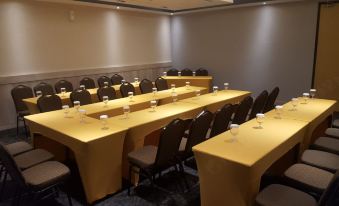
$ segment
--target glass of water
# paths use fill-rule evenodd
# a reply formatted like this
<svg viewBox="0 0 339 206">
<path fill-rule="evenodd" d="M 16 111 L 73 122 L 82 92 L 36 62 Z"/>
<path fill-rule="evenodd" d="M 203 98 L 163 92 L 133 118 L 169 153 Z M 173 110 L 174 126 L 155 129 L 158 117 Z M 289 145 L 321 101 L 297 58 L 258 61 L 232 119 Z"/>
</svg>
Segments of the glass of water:
<svg viewBox="0 0 339 206">
<path fill-rule="evenodd" d="M 135 77 L 137 78 L 134 78 L 135 82 L 135 84 L 139 84 L 139 78 Z"/>
<path fill-rule="evenodd" d="M 216 97 L 218 90 L 218 86 L 213 86 L 213 95 L 215 95 Z"/>
<path fill-rule="evenodd" d="M 163 76 L 167 77 L 165 76 L 167 76 L 167 72 L 163 72 Z"/>
<path fill-rule="evenodd" d="M 107 96 L 103 96 L 103 101 L 105 105 L 103 106 L 105 107 L 109 106 L 107 105 L 109 100 L 109 97 Z"/>
<path fill-rule="evenodd" d="M 186 83 L 186 89 L 189 90 L 190 90 L 190 82 L 188 80 Z"/>
<path fill-rule="evenodd" d="M 229 89 L 229 83 L 224 83 L 224 89 L 227 90 Z"/>
<path fill-rule="evenodd" d="M 264 121 L 265 115 L 261 113 L 257 113 L 259 114 L 256 114 L 256 121 L 258 122 L 259 126 L 258 128 L 261 128 L 259 129 L 263 128 L 262 125 Z"/>
<path fill-rule="evenodd" d="M 316 93 L 316 89 L 310 89 L 310 97 L 313 99 L 315 97 Z"/>
<path fill-rule="evenodd" d="M 199 90 L 195 90 L 195 95 L 197 100 L 198 99 L 201 93 L 201 91 Z"/>
<path fill-rule="evenodd" d="M 196 76 L 196 72 L 194 71 L 192 72 L 193 76 Z"/>
<path fill-rule="evenodd" d="M 86 90 L 85 85 L 80 85 L 80 89 L 82 90 Z"/>
<path fill-rule="evenodd" d="M 281 119 L 281 115 L 283 107 L 284 106 L 278 105 L 276 106 L 275 107 L 275 111 L 277 115 L 277 118 Z"/>
<path fill-rule="evenodd" d="M 36 95 L 38 98 L 42 96 L 42 92 L 40 91 L 36 91 Z"/>
<path fill-rule="evenodd" d="M 181 72 L 179 70 L 178 75 L 179 76 L 181 76 Z"/>
<path fill-rule="evenodd" d="M 152 88 L 153 97 L 155 98 L 157 93 L 157 88 L 155 87 Z"/>
<path fill-rule="evenodd" d="M 133 92 L 128 92 L 129 101 L 132 102 L 133 102 Z"/>
<path fill-rule="evenodd" d="M 80 107 L 80 101 L 74 101 L 73 104 L 76 111 L 79 111 Z"/>
<path fill-rule="evenodd" d="M 60 88 L 62 98 L 63 97 L 65 97 L 66 92 L 66 88 Z"/>
<path fill-rule="evenodd" d="M 130 112 L 130 106 L 129 105 L 125 105 L 124 107 L 123 105 L 123 110 L 125 117 L 125 119 L 128 119 L 128 116 Z"/>
<path fill-rule="evenodd" d="M 108 115 L 100 115 L 100 121 L 102 125 L 102 129 L 105 130 L 107 130 L 108 129 L 107 124 Z"/>
<path fill-rule="evenodd" d="M 237 138 L 236 138 L 239 132 L 239 125 L 237 124 L 231 124 L 230 127 L 230 132 L 232 135 L 232 141 L 236 141 Z"/>
<path fill-rule="evenodd" d="M 175 84 L 171 84 L 172 93 L 173 92 L 175 92 Z"/>
<path fill-rule="evenodd" d="M 298 98 L 292 98 L 291 101 L 291 103 L 293 107 L 293 111 L 294 111 L 298 110 L 296 108 L 298 104 Z"/>
<path fill-rule="evenodd" d="M 178 96 L 176 92 L 174 92 L 173 91 L 172 96 L 173 103 L 176 103 L 178 99 Z"/>
<path fill-rule="evenodd" d="M 309 93 L 303 93 L 303 96 L 304 104 L 307 104 L 309 99 L 310 95 Z"/>
<path fill-rule="evenodd" d="M 109 83 L 108 82 L 104 82 L 104 87 L 108 87 L 109 85 Z"/>
<path fill-rule="evenodd" d="M 79 109 L 80 118 L 80 122 L 83 123 L 85 123 L 86 114 L 86 110 L 82 109 Z"/>
<path fill-rule="evenodd" d="M 62 108 L 64 112 L 65 118 L 67 118 L 69 113 L 69 105 L 63 105 Z"/>
<path fill-rule="evenodd" d="M 157 101 L 156 100 L 152 100 L 151 102 L 150 100 L 150 105 L 152 109 L 152 112 L 155 112 L 155 109 L 157 105 Z"/>
<path fill-rule="evenodd" d="M 123 84 L 127 81 L 124 79 L 122 81 L 121 79 L 121 84 Z"/>
</svg>

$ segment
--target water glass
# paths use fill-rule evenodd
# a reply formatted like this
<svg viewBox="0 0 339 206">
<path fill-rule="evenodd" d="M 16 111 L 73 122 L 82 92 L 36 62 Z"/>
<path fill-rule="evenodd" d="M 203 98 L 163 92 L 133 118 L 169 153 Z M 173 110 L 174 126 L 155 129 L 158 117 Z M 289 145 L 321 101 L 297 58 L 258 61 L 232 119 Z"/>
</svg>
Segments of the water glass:
<svg viewBox="0 0 339 206">
<path fill-rule="evenodd" d="M 151 102 L 150 100 L 150 104 L 153 112 L 155 112 L 155 109 L 157 105 L 157 101 L 156 100 L 152 100 Z"/>
<path fill-rule="evenodd" d="M 186 82 L 186 89 L 189 90 L 190 88 L 190 82 Z"/>
<path fill-rule="evenodd" d="M 179 76 L 181 76 L 181 72 L 179 70 L 178 75 Z"/>
<path fill-rule="evenodd" d="M 79 111 L 80 107 L 80 101 L 74 101 L 73 103 L 74 107 L 76 110 L 77 111 Z"/>
<path fill-rule="evenodd" d="M 307 104 L 309 99 L 310 95 L 309 93 L 303 93 L 303 96 L 304 104 Z"/>
<path fill-rule="evenodd" d="M 153 97 L 156 97 L 157 92 L 157 88 L 155 87 L 152 88 Z"/>
<path fill-rule="evenodd" d="M 256 121 L 258 122 L 259 126 L 258 128 L 263 128 L 262 125 L 264 121 L 265 115 L 261 113 L 257 113 L 259 114 L 256 114 Z"/>
<path fill-rule="evenodd" d="M 124 79 L 122 81 L 121 79 L 121 84 L 123 84 L 127 81 Z"/>
<path fill-rule="evenodd" d="M 213 95 L 217 95 L 218 90 L 218 86 L 213 86 Z"/>
<path fill-rule="evenodd" d="M 163 72 L 163 76 L 167 77 L 165 76 L 167 76 L 167 72 Z"/>
<path fill-rule="evenodd" d="M 36 95 L 38 98 L 42 96 L 42 92 L 40 91 L 36 91 Z"/>
<path fill-rule="evenodd" d="M 298 98 L 292 98 L 291 101 L 291 103 L 293 107 L 293 111 L 296 111 L 296 108 L 298 104 Z"/>
<path fill-rule="evenodd" d="M 87 111 L 83 109 L 79 109 L 80 118 L 80 122 L 83 123 L 85 122 L 86 112 Z"/>
<path fill-rule="evenodd" d="M 123 105 L 123 110 L 126 120 L 128 117 L 129 112 L 130 114 L 130 106 L 129 105 L 125 105 L 124 107 Z"/>
<path fill-rule="evenodd" d="M 316 89 L 310 89 L 310 95 L 312 99 L 315 97 L 316 93 Z"/>
<path fill-rule="evenodd" d="M 237 124 L 231 124 L 230 127 L 230 132 L 232 135 L 232 141 L 235 141 L 237 136 L 239 132 L 239 125 Z"/>
<path fill-rule="evenodd" d="M 68 117 L 69 109 L 69 105 L 63 105 L 62 108 L 64 112 L 65 118 Z"/>
<path fill-rule="evenodd" d="M 86 90 L 85 85 L 80 85 L 80 89 L 82 90 Z"/>
<path fill-rule="evenodd" d="M 196 76 L 196 72 L 194 70 L 192 73 L 193 76 Z"/>
<path fill-rule="evenodd" d="M 103 96 L 103 101 L 105 105 L 104 107 L 105 107 L 109 106 L 107 105 L 109 100 L 109 97 L 107 96 Z"/>
<path fill-rule="evenodd" d="M 137 78 L 134 78 L 135 82 L 135 84 L 139 84 L 139 78 L 135 77 Z"/>
<path fill-rule="evenodd" d="M 201 91 L 199 90 L 195 90 L 195 95 L 197 99 L 198 99 L 201 93 Z"/>
<path fill-rule="evenodd" d="M 178 96 L 176 92 L 174 92 L 173 91 L 172 96 L 173 103 L 177 102 L 178 98 Z"/>
<path fill-rule="evenodd" d="M 102 129 L 104 130 L 108 129 L 107 124 L 108 115 L 100 115 L 100 121 L 102 125 Z"/>
<path fill-rule="evenodd" d="M 64 97 L 66 93 L 66 88 L 60 88 L 62 98 L 63 97 Z"/>
<path fill-rule="evenodd" d="M 224 83 L 224 89 L 227 90 L 229 89 L 229 83 Z"/>
<path fill-rule="evenodd" d="M 133 92 L 128 92 L 129 101 L 132 102 L 133 100 Z"/>
<path fill-rule="evenodd" d="M 275 105 L 275 110 L 278 118 L 280 119 L 281 117 L 281 115 L 283 107 L 284 106 L 278 105 L 276 107 Z"/>
<path fill-rule="evenodd" d="M 172 93 L 173 92 L 175 92 L 175 84 L 171 84 Z"/>
</svg>

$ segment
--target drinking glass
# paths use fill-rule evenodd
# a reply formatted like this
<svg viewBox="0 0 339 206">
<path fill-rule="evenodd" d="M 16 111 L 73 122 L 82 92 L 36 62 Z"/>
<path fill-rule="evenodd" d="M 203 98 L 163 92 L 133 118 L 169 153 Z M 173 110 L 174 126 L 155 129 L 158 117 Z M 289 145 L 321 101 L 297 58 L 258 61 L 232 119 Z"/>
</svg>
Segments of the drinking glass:
<svg viewBox="0 0 339 206">
<path fill-rule="evenodd" d="M 192 72 L 193 76 L 196 76 L 196 72 L 194 71 Z"/>
<path fill-rule="evenodd" d="M 130 114 L 130 106 L 129 105 L 125 105 L 124 107 L 123 105 L 123 110 L 126 120 L 128 117 L 129 112 Z"/>
<path fill-rule="evenodd" d="M 201 93 L 201 91 L 199 90 L 195 90 L 195 95 L 197 99 L 198 99 Z"/>
<path fill-rule="evenodd" d="M 229 87 L 229 83 L 224 83 L 224 89 L 227 90 L 228 90 Z"/>
<path fill-rule="evenodd" d="M 298 104 L 298 98 L 292 98 L 291 101 L 291 103 L 293 107 L 293 111 L 296 111 L 296 108 Z"/>
<path fill-rule="evenodd" d="M 307 104 L 309 99 L 310 95 L 309 93 L 303 93 L 303 96 L 304 104 Z"/>
<path fill-rule="evenodd" d="M 86 114 L 86 110 L 82 109 L 79 109 L 80 118 L 80 122 L 83 123 L 85 123 Z"/>
<path fill-rule="evenodd" d="M 157 101 L 156 100 L 152 100 L 151 102 L 150 100 L 151 109 L 152 107 L 152 112 L 155 112 L 155 109 L 157 105 Z"/>
<path fill-rule="evenodd" d="M 80 101 L 74 101 L 73 104 L 76 111 L 79 111 L 80 107 Z"/>
<path fill-rule="evenodd" d="M 167 72 L 163 72 L 163 76 L 167 77 L 165 76 L 167 76 Z"/>
<path fill-rule="evenodd" d="M 175 84 L 171 84 L 172 93 L 173 92 L 175 92 Z"/>
<path fill-rule="evenodd" d="M 259 126 L 258 128 L 263 128 L 262 125 L 264 121 L 265 115 L 261 113 L 257 113 L 259 114 L 256 114 L 256 121 L 258 122 Z"/>
<path fill-rule="evenodd" d="M 178 98 L 178 96 L 176 92 L 174 92 L 173 91 L 172 96 L 173 103 L 177 102 Z"/>
<path fill-rule="evenodd" d="M 133 92 L 128 92 L 129 101 L 132 102 L 133 102 Z"/>
<path fill-rule="evenodd" d="M 36 91 L 36 95 L 38 98 L 42 96 L 42 92 L 40 91 Z"/>
<path fill-rule="evenodd" d="M 107 124 L 108 115 L 100 115 L 100 121 L 102 125 L 102 129 L 104 130 L 108 129 Z"/>
<path fill-rule="evenodd" d="M 68 117 L 69 109 L 69 105 L 63 105 L 62 108 L 64 112 L 65 118 Z"/>
<path fill-rule="evenodd" d="M 103 101 L 105 105 L 103 106 L 105 107 L 109 106 L 107 105 L 109 100 L 109 97 L 107 96 L 103 96 Z"/>
<path fill-rule="evenodd" d="M 139 84 L 139 78 L 135 77 L 137 78 L 134 78 L 135 82 L 135 84 Z"/>
<path fill-rule="evenodd" d="M 239 125 L 237 124 L 231 124 L 230 127 L 230 132 L 232 135 L 232 141 L 235 141 L 237 136 L 239 132 Z"/>
<path fill-rule="evenodd" d="M 109 85 L 109 83 L 108 82 L 104 82 L 104 87 L 108 87 Z"/>
<path fill-rule="evenodd" d="M 186 82 L 186 89 L 189 90 L 190 88 L 190 82 Z"/>
<path fill-rule="evenodd" d="M 82 90 L 86 90 L 85 85 L 80 85 L 80 89 Z"/>
<path fill-rule="evenodd" d="M 218 86 L 213 86 L 213 95 L 217 95 L 218 90 Z"/>
<path fill-rule="evenodd" d="M 275 110 L 278 118 L 280 119 L 281 117 L 281 115 L 283 107 L 284 106 L 278 105 L 276 107 L 275 105 Z"/>
<path fill-rule="evenodd" d="M 66 93 L 66 88 L 60 88 L 62 98 L 63 97 L 64 97 Z"/>
<path fill-rule="evenodd" d="M 155 98 L 157 93 L 157 88 L 155 87 L 152 88 L 153 97 Z"/>
<path fill-rule="evenodd" d="M 310 89 L 310 95 L 312 99 L 315 97 L 316 93 L 316 89 Z"/>
<path fill-rule="evenodd" d="M 179 70 L 178 74 L 179 78 L 181 76 L 181 72 Z"/>
<path fill-rule="evenodd" d="M 122 81 L 121 79 L 121 84 L 123 84 L 127 81 L 124 79 Z"/>
</svg>

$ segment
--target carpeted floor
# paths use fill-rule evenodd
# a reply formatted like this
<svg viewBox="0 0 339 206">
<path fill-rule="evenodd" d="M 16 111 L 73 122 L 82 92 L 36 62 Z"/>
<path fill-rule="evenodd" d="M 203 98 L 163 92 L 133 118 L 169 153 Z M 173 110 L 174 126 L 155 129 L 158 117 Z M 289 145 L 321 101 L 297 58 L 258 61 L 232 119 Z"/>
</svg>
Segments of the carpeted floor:
<svg viewBox="0 0 339 206">
<path fill-rule="evenodd" d="M 132 190 L 131 196 L 127 196 L 126 185 L 122 191 L 105 198 L 93 204 L 99 206 L 144 206 L 151 206 L 155 205 L 160 206 L 199 206 L 200 204 L 199 183 L 196 171 L 189 168 L 190 167 L 185 167 L 186 173 L 185 175 L 187 183 L 184 180 L 183 176 L 174 171 L 174 169 L 170 169 L 160 178 L 156 180 L 156 185 L 153 189 L 147 180 L 142 181 L 136 189 Z M 74 206 L 86 205 L 80 179 L 77 173 L 76 164 L 70 164 L 69 166 L 73 172 L 72 178 L 68 187 L 71 191 L 72 201 Z M 57 206 L 68 205 L 66 194 L 63 192 L 64 188 L 61 188 L 58 195 L 56 194 L 49 198 L 40 202 L 39 205 Z M 12 204 L 12 199 L 15 189 L 14 183 L 8 177 L 4 191 L 1 195 L 0 205 L 6 206 Z M 21 130 L 18 138 L 16 135 L 16 130 L 0 131 L 0 142 L 6 144 L 25 139 L 23 132 Z M 32 196 L 26 195 L 20 200 L 20 205 L 32 205 Z"/>
</svg>

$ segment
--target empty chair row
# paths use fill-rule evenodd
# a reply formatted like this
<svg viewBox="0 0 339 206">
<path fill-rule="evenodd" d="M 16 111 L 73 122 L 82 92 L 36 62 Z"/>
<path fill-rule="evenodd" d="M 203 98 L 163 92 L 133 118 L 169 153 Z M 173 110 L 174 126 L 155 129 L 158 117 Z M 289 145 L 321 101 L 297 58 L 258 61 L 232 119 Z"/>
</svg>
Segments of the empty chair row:
<svg viewBox="0 0 339 206">
<path fill-rule="evenodd" d="M 193 71 L 190 69 L 186 68 L 180 71 L 177 69 L 173 68 L 169 70 L 166 73 L 166 75 L 171 76 L 208 76 L 208 71 L 206 69 L 200 68 L 195 71 Z"/>
</svg>

